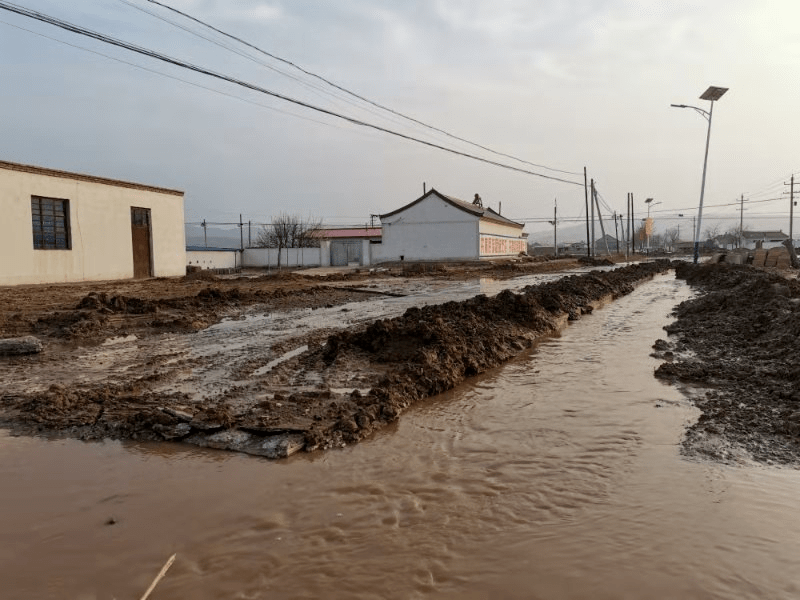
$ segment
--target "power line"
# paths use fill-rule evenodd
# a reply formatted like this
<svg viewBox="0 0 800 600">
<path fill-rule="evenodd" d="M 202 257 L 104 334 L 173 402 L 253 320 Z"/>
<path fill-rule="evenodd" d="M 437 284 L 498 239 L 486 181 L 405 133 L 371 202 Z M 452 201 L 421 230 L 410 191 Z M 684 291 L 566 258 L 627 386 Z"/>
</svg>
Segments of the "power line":
<svg viewBox="0 0 800 600">
<path fill-rule="evenodd" d="M 214 71 L 186 62 L 168 56 L 73 24 L 48 15 L 9 3 L 0 1 L 0 8 L 24 16 L 112 45 L 221 80 L 261 93 L 325 114 L 347 121 L 353 124 L 373 129 L 450 153 L 517 172 L 583 187 L 581 183 L 516 167 L 463 152 L 398 132 L 323 108 Z"/>
<path fill-rule="evenodd" d="M 497 155 L 512 159 L 529 165 L 555 172 L 571 175 L 581 175 L 581 173 L 562 170 L 531 162 L 481 145 L 416 119 L 365 97 L 301 67 L 293 62 L 266 51 L 238 37 L 217 28 L 206 22 L 157 0 L 148 0 L 146 1 L 181 15 L 228 38 L 232 39 L 273 59 L 288 65 L 349 95 L 369 104 L 449 137 Z M 120 0 L 127 4 L 131 4 L 126 0 Z M 176 24 L 180 29 L 188 30 Z"/>
<path fill-rule="evenodd" d="M 153 69 L 79 45 L 70 43 L 20 26 L 0 19 L 1 23 L 22 31 L 77 49 L 145 71 L 171 79 L 230 98 L 273 111 L 307 121 L 338 129 L 342 129 L 333 123 L 308 117 L 292 112 L 257 102 L 232 94 Z"/>
</svg>

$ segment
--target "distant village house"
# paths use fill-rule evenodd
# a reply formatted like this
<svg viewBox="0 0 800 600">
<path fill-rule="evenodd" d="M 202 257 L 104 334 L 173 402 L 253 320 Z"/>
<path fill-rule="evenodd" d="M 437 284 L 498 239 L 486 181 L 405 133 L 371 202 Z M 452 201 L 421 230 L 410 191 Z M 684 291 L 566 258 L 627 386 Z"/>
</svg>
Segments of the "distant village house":
<svg viewBox="0 0 800 600">
<path fill-rule="evenodd" d="M 373 246 L 373 262 L 399 261 L 473 260 L 504 256 L 514 256 L 527 251 L 527 233 L 523 232 L 524 224 L 510 220 L 491 208 L 483 207 L 477 194 L 475 203 L 466 202 L 431 189 L 418 199 L 394 211 L 380 215 L 383 233 L 380 245 Z"/>
</svg>

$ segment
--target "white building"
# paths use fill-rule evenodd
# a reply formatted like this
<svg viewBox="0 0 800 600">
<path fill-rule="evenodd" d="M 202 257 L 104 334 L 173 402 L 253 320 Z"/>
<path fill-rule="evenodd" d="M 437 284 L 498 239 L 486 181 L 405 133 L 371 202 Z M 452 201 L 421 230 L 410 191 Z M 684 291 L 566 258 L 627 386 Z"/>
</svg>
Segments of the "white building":
<svg viewBox="0 0 800 600">
<path fill-rule="evenodd" d="M 743 231 L 742 238 L 743 247 L 749 249 L 762 248 L 767 249 L 782 246 L 784 241 L 790 237 L 781 231 Z"/>
<path fill-rule="evenodd" d="M 444 195 L 432 189 L 415 201 L 394 211 L 380 215 L 383 233 L 381 243 L 372 245 L 372 261 L 377 263 L 386 261 L 467 260 L 504 256 L 514 256 L 527 251 L 527 234 L 522 232 L 524 225 L 507 219 L 494 210 Z"/>
<path fill-rule="evenodd" d="M 186 267 L 183 192 L 140 184 L 8 162 L 0 162 L 0 285 L 26 284 L 184 275 Z"/>
</svg>

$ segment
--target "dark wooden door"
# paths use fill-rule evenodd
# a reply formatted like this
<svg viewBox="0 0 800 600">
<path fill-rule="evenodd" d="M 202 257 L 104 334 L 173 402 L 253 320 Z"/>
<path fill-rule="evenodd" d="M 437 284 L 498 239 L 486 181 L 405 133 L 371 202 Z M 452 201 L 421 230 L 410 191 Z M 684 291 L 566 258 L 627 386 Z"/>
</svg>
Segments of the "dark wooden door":
<svg viewBox="0 0 800 600">
<path fill-rule="evenodd" d="M 151 238 L 151 230 L 150 209 L 131 207 L 131 214 L 134 278 L 143 278 L 150 277 L 152 273 Z"/>
</svg>

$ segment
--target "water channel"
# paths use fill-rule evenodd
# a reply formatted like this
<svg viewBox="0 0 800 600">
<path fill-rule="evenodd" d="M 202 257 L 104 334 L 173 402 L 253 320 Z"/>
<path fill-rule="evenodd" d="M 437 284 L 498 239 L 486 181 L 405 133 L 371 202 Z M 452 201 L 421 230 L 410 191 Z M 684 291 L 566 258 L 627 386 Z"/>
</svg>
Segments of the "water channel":
<svg viewBox="0 0 800 600">
<path fill-rule="evenodd" d="M 800 596 L 800 519 L 793 513 L 800 490 L 799 471 L 742 464 L 730 466 L 682 458 L 679 449 L 683 428 L 698 415 L 681 393 L 652 377 L 658 361 L 648 356 L 673 306 L 691 294 L 683 283 L 666 274 L 578 322 L 508 364 L 406 412 L 398 424 L 353 447 L 275 461 L 172 444 L 102 442 L 14 437 L 0 429 L 0 598 L 73 599 L 139 598 L 168 556 L 175 552 L 179 557 L 151 599 L 396 598 L 615 598 L 795 598 Z"/>
</svg>

